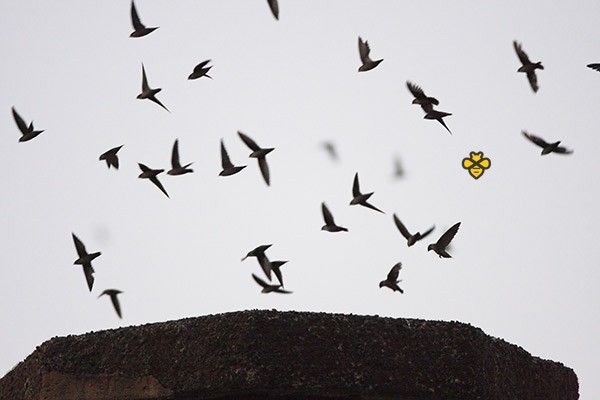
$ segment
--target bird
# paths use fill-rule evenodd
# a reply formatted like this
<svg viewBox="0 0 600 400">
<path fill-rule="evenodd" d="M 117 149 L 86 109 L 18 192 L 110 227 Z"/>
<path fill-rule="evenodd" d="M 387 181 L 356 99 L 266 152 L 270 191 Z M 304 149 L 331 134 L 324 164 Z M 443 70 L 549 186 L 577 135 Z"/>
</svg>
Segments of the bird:
<svg viewBox="0 0 600 400">
<path fill-rule="evenodd" d="M 230 159 L 224 144 L 223 140 L 222 138 L 220 143 L 221 155 L 221 159 L 222 171 L 218 174 L 221 176 L 229 176 L 235 174 L 239 172 L 246 167 L 246 165 L 240 166 L 234 166 Z"/>
<path fill-rule="evenodd" d="M 151 169 L 144 164 L 138 163 L 138 165 L 142 172 L 138 177 L 142 179 L 148 179 L 155 185 L 169 198 L 169 196 L 167 192 L 157 177 L 160 173 L 164 172 L 164 169 Z"/>
<path fill-rule="evenodd" d="M 371 70 L 378 66 L 384 59 L 381 59 L 373 61 L 369 56 L 370 52 L 370 47 L 367 41 L 363 41 L 359 35 L 358 40 L 358 44 L 359 54 L 362 64 L 359 68 L 357 72 L 363 72 Z"/>
<path fill-rule="evenodd" d="M 131 5 L 131 17 L 132 23 L 134 30 L 130 35 L 131 38 L 137 38 L 145 36 L 149 34 L 159 27 L 152 27 L 148 28 L 143 24 L 141 22 L 138 14 L 133 0 L 132 0 Z"/>
<path fill-rule="evenodd" d="M 100 161 L 105 160 L 108 168 L 109 168 L 110 170 L 111 166 L 118 170 L 119 166 L 119 161 L 117 153 L 123 146 L 124 145 L 120 145 L 109 150 L 100 155 L 99 159 Z"/>
<path fill-rule="evenodd" d="M 20 131 L 22 135 L 19 139 L 19 142 L 25 142 L 31 140 L 40 134 L 45 131 L 43 130 L 36 131 L 34 128 L 33 121 L 32 120 L 28 126 L 23 119 L 18 113 L 14 107 L 12 107 L 12 114 L 17 126 Z"/>
<path fill-rule="evenodd" d="M 354 179 L 352 192 L 353 196 L 352 202 L 351 200 L 350 205 L 355 205 L 359 204 L 365 207 L 372 209 L 381 213 L 385 213 L 384 212 L 366 201 L 374 194 L 374 192 L 363 194 L 360 192 L 359 183 L 358 173 L 356 173 Z"/>
<path fill-rule="evenodd" d="M 593 64 L 588 64 L 587 67 L 600 72 L 600 63 L 591 63 Z"/>
<path fill-rule="evenodd" d="M 173 146 L 172 153 L 171 162 L 172 168 L 166 174 L 174 176 L 190 173 L 194 171 L 188 167 L 192 165 L 192 163 L 187 164 L 183 166 L 180 163 L 179 152 L 178 139 L 176 139 Z"/>
<path fill-rule="evenodd" d="M 451 254 L 447 253 L 447 248 L 450 243 L 456 234 L 459 228 L 461 223 L 458 222 L 447 230 L 438 240 L 436 243 L 433 243 L 428 246 L 428 251 L 434 250 L 440 258 L 451 258 Z"/>
<path fill-rule="evenodd" d="M 329 154 L 330 158 L 334 161 L 336 161 L 339 159 L 335 145 L 331 142 L 323 142 L 322 145 L 325 151 Z"/>
<path fill-rule="evenodd" d="M 276 20 L 279 20 L 279 11 L 278 0 L 267 0 L 270 8 L 273 15 Z"/>
<path fill-rule="evenodd" d="M 550 153 L 565 154 L 569 154 L 573 153 L 573 150 L 566 149 L 566 148 L 560 145 L 561 141 L 554 142 L 552 143 L 548 143 L 543 139 L 535 135 L 531 134 L 526 131 L 522 131 L 522 133 L 528 140 L 537 145 L 543 149 L 540 155 L 546 155 Z"/>
<path fill-rule="evenodd" d="M 188 76 L 188 80 L 194 80 L 200 78 L 204 76 L 208 78 L 213 79 L 212 77 L 208 75 L 209 70 L 213 67 L 211 66 L 206 67 L 206 65 L 211 61 L 210 59 L 202 62 L 195 66 L 192 73 Z"/>
<path fill-rule="evenodd" d="M 321 204 L 322 213 L 325 224 L 321 229 L 322 230 L 330 232 L 339 232 L 341 231 L 348 232 L 348 229 L 335 224 L 334 218 L 330 211 L 323 201 Z"/>
<path fill-rule="evenodd" d="M 513 41 L 513 46 L 518 57 L 522 65 L 516 72 L 521 72 L 526 73 L 528 80 L 533 91 L 535 94 L 539 88 L 537 80 L 537 76 L 535 70 L 538 69 L 543 70 L 544 68 L 540 61 L 533 63 L 529 60 L 528 56 L 522 48 L 521 44 L 516 41 Z"/>
<path fill-rule="evenodd" d="M 110 298 L 114 308 L 119 318 L 122 318 L 121 308 L 120 305 L 117 295 L 123 293 L 122 291 L 115 289 L 105 289 L 98 297 L 98 298 L 102 297 L 104 295 L 108 295 Z"/>
<path fill-rule="evenodd" d="M 162 90 L 161 88 L 155 89 L 150 88 L 148 84 L 144 66 L 142 62 L 142 92 L 136 97 L 139 99 L 146 99 L 150 100 L 159 105 L 170 113 L 170 111 L 154 96 Z"/>
<path fill-rule="evenodd" d="M 432 106 L 431 108 L 427 110 L 426 111 L 424 107 L 426 114 L 423 119 L 437 120 L 451 135 L 452 133 L 451 131 L 442 119 L 445 117 L 453 115 L 450 113 L 434 110 Z"/>
<path fill-rule="evenodd" d="M 394 161 L 394 169 L 393 174 L 394 178 L 398 179 L 403 177 L 405 172 L 404 171 L 402 164 L 399 158 L 395 156 Z"/>
<path fill-rule="evenodd" d="M 266 155 L 275 149 L 273 148 L 262 148 L 257 145 L 255 141 L 243 133 L 238 130 L 238 135 L 242 140 L 253 152 L 249 156 L 249 157 L 258 159 L 258 163 L 264 180 L 269 187 L 270 184 L 270 176 L 269 167 L 266 160 Z"/>
<path fill-rule="evenodd" d="M 399 262 L 393 266 L 389 272 L 386 279 L 379 283 L 379 288 L 387 287 L 394 291 L 398 291 L 403 294 L 405 292 L 397 285 L 402 280 L 398 280 L 399 273 L 402 267 L 402 263 Z"/>
<path fill-rule="evenodd" d="M 433 97 L 429 97 L 426 95 L 421 87 L 409 81 L 406 82 L 407 87 L 410 92 L 414 97 L 412 104 L 418 104 L 422 107 L 426 106 L 427 107 L 435 105 L 439 105 L 439 101 Z"/>
<path fill-rule="evenodd" d="M 410 247 L 422 239 L 426 237 L 434 230 L 435 226 L 433 226 L 426 231 L 422 235 L 419 231 L 413 235 L 408 230 L 405 226 L 397 216 L 396 214 L 393 214 L 393 218 L 396 226 L 402 235 L 407 241 L 408 247 Z"/>
<path fill-rule="evenodd" d="M 269 261 L 267 257 L 265 262 L 268 262 L 271 270 L 272 270 L 281 286 L 282 287 L 284 286 L 282 273 L 281 272 L 280 267 L 288 262 L 289 261 Z"/>
<path fill-rule="evenodd" d="M 84 273 L 89 291 L 91 292 L 93 286 L 94 280 L 93 275 L 95 271 L 91 264 L 93 260 L 101 255 L 101 252 L 88 253 L 82 241 L 72 232 L 72 236 L 76 250 L 79 258 L 74 261 L 74 265 L 82 265 Z"/>
<path fill-rule="evenodd" d="M 266 245 L 261 245 L 247 253 L 247 255 L 240 260 L 243 261 L 250 257 L 256 257 L 263 271 L 269 280 L 271 280 L 271 265 L 266 255 L 265 256 L 265 251 L 273 245 L 271 243 Z"/>
<path fill-rule="evenodd" d="M 275 285 L 269 284 L 254 274 L 252 274 L 252 276 L 257 283 L 262 287 L 262 293 L 269 293 L 273 292 L 277 293 L 288 294 L 292 293 L 292 292 L 282 289 L 282 285 Z"/>
</svg>

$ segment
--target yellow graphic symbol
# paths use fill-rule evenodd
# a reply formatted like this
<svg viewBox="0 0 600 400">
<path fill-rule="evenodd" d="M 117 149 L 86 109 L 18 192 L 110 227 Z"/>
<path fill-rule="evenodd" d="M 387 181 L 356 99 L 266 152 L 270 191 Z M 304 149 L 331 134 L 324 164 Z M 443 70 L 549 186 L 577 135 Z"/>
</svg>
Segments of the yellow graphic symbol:
<svg viewBox="0 0 600 400">
<path fill-rule="evenodd" d="M 483 175 L 484 171 L 491 167 L 491 161 L 489 158 L 483 157 L 483 152 L 470 152 L 470 157 L 467 157 L 462 160 L 462 167 L 467 170 L 471 176 L 475 179 L 477 179 Z"/>
</svg>

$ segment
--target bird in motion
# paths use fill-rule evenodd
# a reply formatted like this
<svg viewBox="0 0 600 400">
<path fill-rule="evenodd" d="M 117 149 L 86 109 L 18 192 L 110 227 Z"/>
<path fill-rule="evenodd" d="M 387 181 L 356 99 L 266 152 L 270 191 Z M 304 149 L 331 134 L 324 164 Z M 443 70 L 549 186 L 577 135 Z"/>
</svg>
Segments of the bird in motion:
<svg viewBox="0 0 600 400">
<path fill-rule="evenodd" d="M 591 63 L 593 64 L 588 64 L 587 67 L 596 71 L 599 71 L 600 73 L 600 63 Z"/>
<path fill-rule="evenodd" d="M 528 56 L 522 48 L 521 44 L 516 41 L 513 41 L 513 46 L 518 57 L 522 65 L 516 72 L 521 72 L 526 73 L 527 78 L 534 93 L 536 93 L 539 89 L 536 72 L 534 71 L 537 69 L 543 70 L 544 68 L 540 61 L 533 63 L 530 60 Z"/>
<path fill-rule="evenodd" d="M 378 66 L 384 59 L 381 59 L 373 61 L 369 56 L 370 52 L 370 47 L 367 41 L 363 41 L 359 35 L 358 40 L 358 44 L 359 54 L 361 61 L 362 65 L 358 69 L 359 72 L 363 72 L 371 70 Z"/>
<path fill-rule="evenodd" d="M 221 176 L 229 176 L 235 174 L 239 172 L 246 167 L 245 165 L 241 166 L 234 166 L 230 159 L 224 144 L 224 142 L 222 138 L 220 144 L 221 155 L 221 159 L 222 171 L 218 174 Z"/>
<path fill-rule="evenodd" d="M 453 115 L 450 113 L 439 111 L 434 109 L 434 105 L 439 105 L 439 101 L 433 97 L 428 97 L 421 88 L 417 85 L 409 81 L 406 82 L 408 89 L 414 97 L 413 102 L 411 103 L 420 105 L 422 109 L 425 113 L 424 119 L 437 120 L 451 135 L 452 133 L 442 118 Z"/>
<path fill-rule="evenodd" d="M 176 139 L 173 146 L 172 153 L 171 162 L 172 168 L 166 173 L 169 175 L 176 176 L 194 172 L 189 167 L 193 164 L 191 163 L 182 166 L 180 162 L 179 152 L 178 139 Z"/>
<path fill-rule="evenodd" d="M 271 278 L 272 267 L 267 257 L 265 251 L 273 245 L 269 244 L 267 245 L 261 245 L 247 253 L 247 255 L 240 260 L 243 261 L 250 257 L 256 257 L 263 271 L 269 280 L 270 282 Z"/>
<path fill-rule="evenodd" d="M 129 36 L 133 38 L 137 38 L 145 36 L 149 34 L 159 27 L 152 27 L 148 28 L 143 24 L 141 22 L 135 5 L 133 0 L 132 0 L 131 5 L 131 19 L 134 30 Z"/>
<path fill-rule="evenodd" d="M 379 288 L 387 287 L 394 291 L 398 291 L 401 293 L 405 293 L 397 284 L 402 280 L 398 280 L 399 273 L 402 267 L 402 263 L 399 262 L 393 266 L 389 272 L 386 279 L 379 283 Z"/>
<path fill-rule="evenodd" d="M 332 161 L 336 161 L 339 159 L 335 145 L 331 142 L 327 141 L 329 142 L 326 142 L 322 143 L 323 149 L 327 152 L 330 157 Z"/>
<path fill-rule="evenodd" d="M 123 146 L 124 145 L 120 145 L 111 149 L 100 155 L 99 159 L 100 161 L 104 160 L 106 163 L 108 168 L 114 167 L 114 168 L 118 170 L 119 166 L 119 161 L 117 153 Z"/>
<path fill-rule="evenodd" d="M 33 124 L 32 120 L 28 126 L 23 119 L 18 113 L 14 107 L 12 107 L 12 114 L 18 128 L 22 135 L 19 139 L 19 142 L 25 142 L 30 140 L 34 138 L 45 131 L 42 130 L 36 131 Z"/>
<path fill-rule="evenodd" d="M 138 163 L 138 165 L 142 172 L 138 177 L 142 179 L 148 179 L 155 185 L 168 197 L 169 197 L 167 192 L 157 177 L 160 173 L 164 172 L 164 169 L 151 169 L 144 164 Z"/>
<path fill-rule="evenodd" d="M 393 218 L 396 226 L 402 235 L 407 241 L 408 247 L 410 247 L 422 239 L 426 237 L 434 230 L 435 226 L 433 226 L 426 231 L 422 234 L 418 232 L 412 235 L 405 226 L 397 216 L 396 214 L 393 214 Z"/>
<path fill-rule="evenodd" d="M 204 76 L 211 79 L 213 78 L 207 74 L 213 66 L 207 66 L 207 64 L 212 60 L 205 60 L 194 67 L 193 71 L 188 77 L 189 80 L 194 80 L 200 78 Z"/>
<path fill-rule="evenodd" d="M 329 232 L 339 232 L 341 231 L 348 232 L 348 229 L 340 226 L 336 225 L 334 218 L 332 214 L 324 202 L 322 202 L 321 205 L 322 213 L 325 225 L 320 229 Z"/>
<path fill-rule="evenodd" d="M 359 181 L 358 173 L 356 173 L 354 179 L 352 192 L 353 198 L 350 203 L 350 205 L 361 205 L 368 208 L 372 209 L 381 213 L 385 213 L 384 212 L 366 201 L 375 193 L 373 192 L 363 194 L 360 192 Z"/>
<path fill-rule="evenodd" d="M 433 250 L 437 253 L 440 258 L 451 258 L 451 255 L 447 252 L 447 248 L 459 229 L 461 223 L 458 222 L 447 230 L 438 240 L 437 242 L 429 245 L 428 247 L 428 251 Z"/>
<path fill-rule="evenodd" d="M 269 263 L 270 267 L 270 268 L 275 275 L 282 288 L 284 285 L 282 273 L 280 267 L 287 263 L 289 261 L 272 261 L 268 260 L 268 256 L 265 262 Z"/>
<path fill-rule="evenodd" d="M 98 297 L 98 298 L 102 297 L 104 295 L 108 295 L 110 298 L 113 305 L 114 309 L 117 314 L 119 318 L 122 318 L 120 303 L 118 298 L 117 295 L 123 293 L 122 291 L 115 289 L 105 289 Z"/>
<path fill-rule="evenodd" d="M 269 167 L 266 160 L 266 155 L 275 149 L 273 148 L 262 148 L 256 144 L 256 142 L 248 136 L 238 130 L 238 135 L 242 140 L 253 152 L 248 156 L 252 158 L 257 158 L 260 169 L 265 182 L 269 187 L 270 183 L 270 174 Z"/>
<path fill-rule="evenodd" d="M 279 9 L 278 0 L 267 0 L 271 11 L 275 19 L 278 20 L 279 18 Z"/>
<path fill-rule="evenodd" d="M 153 89 L 149 87 L 145 70 L 143 63 L 142 65 L 142 92 L 136 97 L 139 99 L 147 99 L 152 101 L 160 106 L 169 112 L 171 112 L 154 96 L 162 90 L 161 88 Z"/>
<path fill-rule="evenodd" d="M 394 163 L 393 168 L 394 166 L 393 174 L 394 178 L 399 179 L 403 177 L 405 173 L 401 162 L 399 158 L 395 157 L 393 161 Z"/>
<path fill-rule="evenodd" d="M 546 155 L 550 153 L 565 154 L 569 154 L 573 153 L 573 150 L 570 150 L 560 145 L 561 141 L 554 142 L 552 143 L 548 143 L 543 139 L 535 135 L 529 133 L 523 130 L 522 133 L 528 140 L 542 148 L 541 155 Z"/>
<path fill-rule="evenodd" d="M 289 294 L 293 292 L 285 290 L 283 290 L 281 285 L 277 285 L 269 284 L 254 274 L 252 274 L 253 279 L 262 287 L 261 293 L 271 293 L 273 292 L 276 293 Z"/>
<path fill-rule="evenodd" d="M 84 273 L 89 291 L 91 292 L 93 286 L 94 280 L 93 275 L 95 271 L 91 264 L 93 260 L 101 255 L 101 252 L 88 253 L 82 241 L 72 232 L 72 236 L 78 257 L 79 258 L 74 261 L 74 265 L 82 265 Z"/>
</svg>

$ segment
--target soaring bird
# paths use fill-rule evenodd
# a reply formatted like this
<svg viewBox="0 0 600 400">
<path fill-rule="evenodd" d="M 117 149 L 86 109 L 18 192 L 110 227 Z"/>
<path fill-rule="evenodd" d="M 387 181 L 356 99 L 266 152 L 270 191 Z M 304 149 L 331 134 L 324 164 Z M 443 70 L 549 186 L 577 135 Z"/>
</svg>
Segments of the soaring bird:
<svg viewBox="0 0 600 400">
<path fill-rule="evenodd" d="M 348 232 L 348 229 L 335 224 L 334 218 L 330 211 L 323 201 L 321 204 L 322 213 L 325 224 L 321 229 L 322 230 L 330 232 L 339 232 L 341 231 Z"/>
<path fill-rule="evenodd" d="M 379 288 L 387 287 L 394 291 L 399 291 L 400 293 L 404 293 L 402 289 L 397 284 L 402 280 L 398 280 L 399 273 L 402 267 L 402 262 L 397 262 L 399 263 L 395 264 L 389 272 L 386 279 L 379 283 Z"/>
<path fill-rule="evenodd" d="M 540 61 L 533 63 L 530 61 L 528 56 L 522 48 L 521 44 L 516 41 L 513 41 L 513 46 L 522 65 L 516 72 L 521 72 L 526 73 L 528 80 L 533 91 L 537 92 L 539 88 L 537 80 L 537 76 L 535 70 L 538 69 L 543 70 L 544 68 Z"/>
<path fill-rule="evenodd" d="M 282 285 L 275 285 L 269 284 L 254 274 L 252 274 L 252 276 L 257 283 L 262 287 L 262 293 L 269 293 L 273 292 L 277 293 L 288 294 L 292 293 L 292 292 L 282 289 Z"/>
<path fill-rule="evenodd" d="M 588 64 L 587 67 L 600 72 L 600 63 L 591 63 L 593 64 Z"/>
<path fill-rule="evenodd" d="M 90 293 L 93 287 L 94 279 L 93 274 L 95 272 L 91 264 L 93 260 L 101 255 L 101 252 L 89 253 L 86 250 L 85 246 L 81 240 L 72 232 L 72 236 L 78 256 L 78 259 L 74 261 L 74 265 L 81 265 L 83 268 L 83 270 Z"/>
<path fill-rule="evenodd" d="M 352 202 L 351 200 L 350 205 L 355 205 L 359 204 L 363 206 L 374 210 L 379 212 L 384 213 L 383 211 L 377 208 L 371 204 L 366 201 L 375 193 L 373 192 L 362 194 L 360 191 L 358 173 L 356 173 L 354 179 L 352 192 L 353 196 Z"/>
<path fill-rule="evenodd" d="M 192 80 L 200 78 L 204 76 L 211 79 L 213 78 L 207 74 L 213 66 L 207 66 L 207 64 L 212 60 L 206 60 L 196 65 L 198 66 L 194 67 L 193 71 L 188 77 L 189 80 Z"/>
<path fill-rule="evenodd" d="M 164 172 L 164 169 L 151 169 L 144 164 L 138 163 L 138 165 L 142 172 L 138 177 L 142 179 L 148 179 L 155 185 L 168 197 L 169 197 L 167 192 L 157 177 L 160 173 Z"/>
<path fill-rule="evenodd" d="M 134 30 L 130 35 L 130 37 L 136 38 L 145 36 L 159 28 L 157 27 L 152 27 L 148 28 L 143 24 L 141 22 L 138 14 L 133 0 L 132 0 L 131 5 L 131 17 L 132 23 Z"/>
<path fill-rule="evenodd" d="M 275 19 L 278 20 L 279 18 L 279 11 L 278 0 L 267 0 L 272 13 Z"/>
<path fill-rule="evenodd" d="M 439 101 L 436 98 L 427 96 L 421 87 L 409 81 L 406 82 L 407 87 L 410 92 L 414 97 L 412 104 L 419 104 L 425 111 L 427 107 L 428 108 L 432 108 L 434 104 L 435 106 L 439 105 Z"/>
<path fill-rule="evenodd" d="M 450 243 L 456 234 L 459 228 L 461 223 L 458 222 L 447 230 L 438 240 L 437 242 L 429 245 L 428 247 L 428 251 L 433 250 L 437 253 L 440 258 L 451 258 L 451 254 L 447 253 L 447 248 Z"/>
<path fill-rule="evenodd" d="M 522 133 L 528 140 L 537 145 L 543 149 L 540 155 L 545 155 L 550 153 L 565 154 L 569 154 L 573 153 L 573 150 L 566 149 L 566 148 L 560 145 L 561 141 L 554 142 L 552 143 L 548 143 L 543 139 L 535 135 L 529 133 L 523 130 Z"/>
<path fill-rule="evenodd" d="M 230 159 L 224 144 L 223 140 L 222 138 L 220 143 L 221 153 L 221 159 L 222 171 L 218 174 L 221 176 L 227 176 L 235 174 L 239 172 L 246 167 L 245 165 L 241 166 L 234 166 Z"/>
<path fill-rule="evenodd" d="M 410 247 L 422 239 L 426 237 L 434 230 L 435 226 L 433 226 L 426 231 L 422 235 L 419 231 L 413 235 L 408 230 L 405 226 L 397 216 L 396 214 L 393 214 L 393 218 L 396 226 L 402 235 L 407 241 L 408 247 Z"/>
<path fill-rule="evenodd" d="M 243 261 L 249 257 L 256 257 L 263 271 L 269 280 L 271 280 L 271 275 L 272 267 L 265 253 L 266 250 L 272 246 L 272 243 L 267 245 L 263 245 L 259 246 L 247 253 L 247 255 L 240 260 Z"/>
<path fill-rule="evenodd" d="M 191 163 L 182 166 L 180 162 L 179 152 L 178 139 L 176 139 L 173 146 L 172 152 L 172 156 L 171 161 L 172 169 L 167 172 L 168 175 L 174 175 L 172 176 L 181 175 L 194 172 L 189 167 L 193 164 Z"/>
<path fill-rule="evenodd" d="M 25 122 L 21 116 L 19 115 L 14 107 L 12 107 L 12 111 L 13 117 L 22 135 L 19 139 L 19 142 L 25 142 L 30 140 L 34 138 L 44 131 L 42 130 L 37 131 L 34 129 L 33 120 L 28 126 Z"/>
<path fill-rule="evenodd" d="M 144 66 L 142 63 L 142 92 L 136 97 L 139 99 L 147 99 L 152 101 L 159 105 L 170 113 L 170 111 L 154 96 L 162 90 L 161 88 L 154 89 L 150 88 L 147 79 Z"/>
<path fill-rule="evenodd" d="M 257 145 L 255 141 L 248 136 L 238 130 L 238 135 L 242 140 L 252 151 L 249 157 L 258 159 L 258 163 L 263 177 L 267 185 L 270 185 L 270 176 L 269 167 L 266 160 L 266 155 L 275 149 L 273 148 L 262 148 Z"/>
<path fill-rule="evenodd" d="M 357 71 L 361 72 L 368 71 L 373 69 L 379 65 L 384 59 L 381 59 L 373 61 L 369 56 L 370 52 L 370 47 L 367 41 L 363 41 L 360 35 L 358 39 L 358 44 L 359 54 L 362 64 Z"/>
<path fill-rule="evenodd" d="M 120 145 L 111 149 L 100 155 L 99 160 L 102 161 L 102 160 L 106 161 L 107 166 L 110 170 L 111 166 L 118 170 L 119 166 L 119 161 L 117 153 L 123 146 L 124 145 Z"/>
<path fill-rule="evenodd" d="M 333 161 L 337 161 L 339 159 L 335 145 L 331 142 L 327 141 L 329 142 L 326 142 L 322 143 L 324 150 L 328 153 L 330 157 Z"/>
<path fill-rule="evenodd" d="M 110 298 L 114 308 L 119 318 L 122 318 L 121 309 L 119 301 L 117 295 L 123 293 L 122 291 L 115 289 L 106 289 L 97 297 L 99 298 L 104 295 L 108 295 Z"/>
</svg>

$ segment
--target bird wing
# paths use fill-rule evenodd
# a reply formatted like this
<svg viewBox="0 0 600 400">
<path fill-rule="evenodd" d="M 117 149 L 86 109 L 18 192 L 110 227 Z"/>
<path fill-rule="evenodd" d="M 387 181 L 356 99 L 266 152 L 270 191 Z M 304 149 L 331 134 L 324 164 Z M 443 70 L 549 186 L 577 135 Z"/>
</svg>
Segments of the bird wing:
<svg viewBox="0 0 600 400">
<path fill-rule="evenodd" d="M 408 89 L 415 98 L 420 99 L 426 99 L 427 97 L 421 87 L 407 80 L 406 84 Z"/>
<path fill-rule="evenodd" d="M 195 67 L 194 68 L 193 72 L 195 73 L 199 73 L 211 60 L 207 60 L 200 63 Z"/>
<path fill-rule="evenodd" d="M 270 185 L 270 174 L 268 164 L 266 160 L 266 157 L 259 157 L 258 160 L 259 166 L 263 177 L 267 185 Z"/>
<path fill-rule="evenodd" d="M 530 71 L 526 74 L 531 87 L 534 92 L 534 93 L 538 91 L 539 88 L 537 80 L 537 74 L 534 72 L 536 71 Z"/>
<path fill-rule="evenodd" d="M 15 121 L 18 127 L 18 128 L 23 135 L 29 133 L 29 130 L 27 125 L 20 115 L 19 115 L 14 107 L 12 107 L 12 113 Z M 30 130 L 33 130 L 33 126 L 32 129 Z"/>
<path fill-rule="evenodd" d="M 133 0 L 132 0 L 131 5 L 131 16 L 132 24 L 134 28 L 135 31 L 140 30 L 145 28 L 145 27 L 141 22 L 138 14 Z"/>
<path fill-rule="evenodd" d="M 450 228 L 438 239 L 437 243 L 437 247 L 441 249 L 445 249 L 450 243 L 456 234 L 460 226 L 460 222 L 458 222 Z"/>
<path fill-rule="evenodd" d="M 170 112 L 166 106 L 162 103 L 154 96 L 150 97 L 149 96 L 149 101 L 150 100 L 154 102 L 169 112 Z"/>
<path fill-rule="evenodd" d="M 403 263 L 399 262 L 396 264 L 395 264 L 389 272 L 387 276 L 387 280 L 390 282 L 396 282 L 398 279 L 399 273 Z"/>
<path fill-rule="evenodd" d="M 242 140 L 251 150 L 256 151 L 261 150 L 261 148 L 257 145 L 255 141 L 248 136 L 243 133 L 239 131 L 238 130 L 238 134 L 239 136 Z"/>
<path fill-rule="evenodd" d="M 139 163 L 138 164 L 139 168 L 143 171 L 141 172 L 146 172 L 150 171 L 150 168 L 143 164 Z"/>
<path fill-rule="evenodd" d="M 393 217 L 395 224 L 400 232 L 404 238 L 409 239 L 411 235 L 410 233 L 405 226 L 397 216 L 396 214 L 393 214 Z"/>
<path fill-rule="evenodd" d="M 434 230 L 435 226 L 430 227 L 428 230 L 423 233 L 419 235 L 419 240 L 420 240 L 428 236 Z"/>
<path fill-rule="evenodd" d="M 334 219 L 333 216 L 328 208 L 324 202 L 322 204 L 322 212 L 324 220 L 327 226 L 328 225 L 335 225 Z"/>
<path fill-rule="evenodd" d="M 384 212 L 373 205 L 365 201 L 366 202 L 361 203 L 362 205 L 366 207 L 385 214 Z"/>
<path fill-rule="evenodd" d="M 91 293 L 93 285 L 94 281 L 94 277 L 93 276 L 94 270 L 90 263 L 87 263 L 83 265 L 83 270 L 86 280 L 88 288 Z"/>
<path fill-rule="evenodd" d="M 368 41 L 363 41 L 359 36 L 358 41 L 359 55 L 362 63 L 364 64 L 371 61 L 369 57 L 370 49 L 370 45 L 369 47 Z"/>
<path fill-rule="evenodd" d="M 116 312 L 120 319 L 121 317 L 122 319 L 121 309 L 119 301 L 116 293 L 111 293 L 110 296 L 111 301 Z"/>
<path fill-rule="evenodd" d="M 72 237 L 74 242 L 77 253 L 80 258 L 87 256 L 88 254 L 84 245 L 82 241 L 73 233 L 72 232 Z"/>
<path fill-rule="evenodd" d="M 223 140 L 221 138 L 221 164 L 223 169 L 226 169 L 231 168 L 234 166 L 231 162 L 224 144 Z"/>
<path fill-rule="evenodd" d="M 541 138 L 535 135 L 531 134 L 526 131 L 522 131 L 522 133 L 528 140 L 537 145 L 543 148 L 547 147 L 549 145 L 546 141 Z"/>
<path fill-rule="evenodd" d="M 600 72 L 600 63 L 591 63 L 593 64 L 588 64 L 587 67 Z"/>
<path fill-rule="evenodd" d="M 150 90 L 150 88 L 148 84 L 147 78 L 144 66 L 142 62 L 142 92 L 145 92 Z"/>
<path fill-rule="evenodd" d="M 513 41 L 513 46 L 517 55 L 519 59 L 523 65 L 526 65 L 531 63 L 527 55 L 523 49 L 522 48 L 521 44 L 515 41 Z"/>
<path fill-rule="evenodd" d="M 110 159 L 110 161 L 114 167 L 114 168 L 118 170 L 119 168 L 119 159 L 116 153 L 114 153 Z"/>
<path fill-rule="evenodd" d="M 279 267 L 275 267 L 277 268 L 272 268 L 272 270 L 281 286 L 283 286 L 283 280 L 282 273 Z"/>
<path fill-rule="evenodd" d="M 277 288 L 279 289 L 275 289 L 274 292 L 284 294 L 289 294 L 293 293 L 293 292 L 285 290 L 286 289 Z"/>
<path fill-rule="evenodd" d="M 352 191 L 353 197 L 357 197 L 357 196 L 361 195 L 359 184 L 358 172 L 357 174 L 356 172 L 353 183 L 353 187 Z"/>
<path fill-rule="evenodd" d="M 257 282 L 261 287 L 266 288 L 270 286 L 263 280 L 254 274 L 252 274 L 253 279 L 254 277 L 255 282 Z"/>
<path fill-rule="evenodd" d="M 268 3 L 274 17 L 278 20 L 279 18 L 279 10 L 278 1 L 276 0 L 268 0 Z"/>
<path fill-rule="evenodd" d="M 258 261 L 258 262 L 269 281 L 271 281 L 271 276 L 272 268 L 271 263 L 268 258 L 264 253 L 260 253 L 256 256 Z"/>
<path fill-rule="evenodd" d="M 573 153 L 573 150 L 568 149 L 562 146 L 558 146 L 554 151 L 555 153 L 564 154 L 569 154 Z"/>
<path fill-rule="evenodd" d="M 155 184 L 167 197 L 170 197 L 161 183 L 156 176 L 153 177 L 149 178 L 151 182 Z"/>
<path fill-rule="evenodd" d="M 178 147 L 179 149 L 178 143 L 178 139 L 176 139 L 173 146 L 172 152 L 171 163 L 173 168 L 181 168 L 180 160 L 179 156 L 179 152 Z"/>
</svg>

